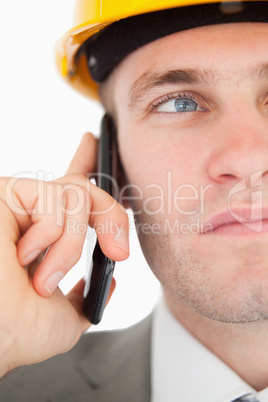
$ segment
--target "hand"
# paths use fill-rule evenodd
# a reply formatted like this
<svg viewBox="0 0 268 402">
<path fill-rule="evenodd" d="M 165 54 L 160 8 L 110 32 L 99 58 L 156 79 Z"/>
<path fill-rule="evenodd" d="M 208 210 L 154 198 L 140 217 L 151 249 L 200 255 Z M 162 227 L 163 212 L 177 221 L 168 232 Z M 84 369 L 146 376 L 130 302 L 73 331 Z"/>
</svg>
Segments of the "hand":
<svg viewBox="0 0 268 402">
<path fill-rule="evenodd" d="M 98 238 L 102 250 L 110 258 L 118 261 L 128 258 L 128 222 L 127 215 L 123 208 L 106 193 L 89 182 L 85 175 L 95 169 L 96 141 L 92 135 L 86 133 L 71 163 L 66 176 L 52 182 L 41 182 L 33 180 L 1 178 L 0 183 L 0 344 L 0 376 L 11 369 L 23 365 L 35 363 L 71 349 L 90 324 L 82 314 L 82 302 L 83 280 L 65 297 L 57 286 L 58 282 L 74 265 L 80 257 L 88 223 L 93 227 L 105 224 L 106 220 L 113 223 L 111 232 L 99 231 Z M 37 258 L 49 247 L 45 257 L 41 262 Z M 79 231 L 74 231 L 75 225 L 79 226 Z"/>
</svg>

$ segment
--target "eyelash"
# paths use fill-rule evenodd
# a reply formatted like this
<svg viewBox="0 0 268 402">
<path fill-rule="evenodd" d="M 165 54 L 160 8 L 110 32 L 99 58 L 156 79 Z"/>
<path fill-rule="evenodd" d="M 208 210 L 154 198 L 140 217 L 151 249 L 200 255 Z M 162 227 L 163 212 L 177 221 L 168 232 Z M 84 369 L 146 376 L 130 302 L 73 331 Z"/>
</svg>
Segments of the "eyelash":
<svg viewBox="0 0 268 402">
<path fill-rule="evenodd" d="M 205 110 L 207 108 L 200 106 L 200 102 L 201 103 L 205 104 L 201 97 L 196 94 L 192 92 L 177 92 L 175 93 L 167 94 L 159 98 L 154 101 L 149 105 L 148 110 L 151 113 L 155 112 L 160 106 L 171 100 L 174 100 L 180 98 L 188 98 L 196 102 L 199 106 Z M 166 113 L 171 114 L 171 112 L 159 112 L 162 113 Z M 185 113 L 180 111 L 180 115 Z M 190 113 L 188 112 L 184 112 L 186 113 Z"/>
</svg>

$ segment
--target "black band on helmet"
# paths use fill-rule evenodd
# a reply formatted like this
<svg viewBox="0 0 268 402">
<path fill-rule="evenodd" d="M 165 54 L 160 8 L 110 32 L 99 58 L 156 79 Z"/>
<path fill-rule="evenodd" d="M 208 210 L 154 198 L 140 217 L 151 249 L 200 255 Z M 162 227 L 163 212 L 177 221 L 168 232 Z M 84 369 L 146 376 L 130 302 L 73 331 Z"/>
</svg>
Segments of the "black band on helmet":
<svg viewBox="0 0 268 402">
<path fill-rule="evenodd" d="M 241 22 L 268 22 L 268 1 L 248 1 L 250 2 L 220 3 L 216 3 L 190 6 L 182 7 L 154 12 L 131 17 L 117 21 L 93 36 L 84 43 L 81 50 L 86 52 L 88 59 L 89 68 L 93 79 L 97 82 L 103 82 L 114 68 L 122 59 L 135 50 L 148 43 L 176 32 L 202 26 L 226 23 Z"/>
</svg>

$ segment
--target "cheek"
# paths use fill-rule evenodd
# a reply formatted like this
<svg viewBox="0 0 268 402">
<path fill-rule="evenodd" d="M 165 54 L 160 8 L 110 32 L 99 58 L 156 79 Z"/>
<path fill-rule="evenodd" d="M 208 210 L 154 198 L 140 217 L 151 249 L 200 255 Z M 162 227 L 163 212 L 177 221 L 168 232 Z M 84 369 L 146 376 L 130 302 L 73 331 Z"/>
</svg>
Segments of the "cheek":
<svg viewBox="0 0 268 402">
<path fill-rule="evenodd" d="M 141 138 L 135 138 L 135 140 L 128 138 L 124 141 L 121 141 L 120 151 L 122 156 L 122 161 L 129 184 L 133 190 L 132 194 L 140 197 L 146 210 L 167 214 L 184 215 L 184 212 L 193 212 L 200 213 L 202 192 L 202 184 L 205 180 L 201 177 L 202 173 L 202 155 L 190 144 L 180 142 L 175 139 L 166 138 L 158 136 L 157 141 L 147 140 L 151 137 L 145 135 Z M 190 215 L 188 214 L 185 219 Z"/>
<path fill-rule="evenodd" d="M 167 177 L 167 172 L 171 172 L 175 176 L 178 183 L 187 184 L 196 183 L 200 172 L 202 157 L 200 148 L 195 145 L 179 140 L 176 136 L 172 139 L 167 136 L 157 136 L 147 135 L 145 130 L 142 135 L 133 136 L 133 138 L 122 139 L 120 145 L 120 153 L 124 168 L 131 182 L 136 183 L 152 184 L 163 180 L 163 176 Z"/>
</svg>

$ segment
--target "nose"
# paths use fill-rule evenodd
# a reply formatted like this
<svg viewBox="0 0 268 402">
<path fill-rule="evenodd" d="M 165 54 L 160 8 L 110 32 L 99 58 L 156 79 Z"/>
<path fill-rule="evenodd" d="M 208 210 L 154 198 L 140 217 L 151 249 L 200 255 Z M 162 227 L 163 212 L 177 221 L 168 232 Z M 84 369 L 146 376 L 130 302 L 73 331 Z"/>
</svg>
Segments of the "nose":
<svg viewBox="0 0 268 402">
<path fill-rule="evenodd" d="M 215 126 L 215 137 L 213 140 L 215 143 L 210 156 L 208 167 L 208 174 L 213 181 L 222 184 L 226 184 L 251 177 L 268 177 L 268 115 L 265 116 L 256 110 L 234 114 L 236 115 L 230 118 L 230 114 L 221 117 L 217 129 Z"/>
</svg>

